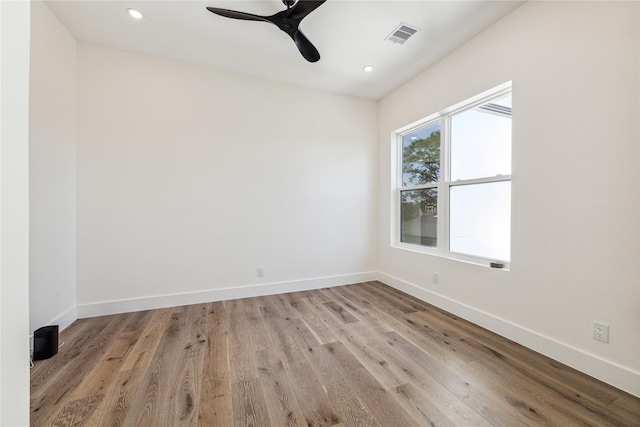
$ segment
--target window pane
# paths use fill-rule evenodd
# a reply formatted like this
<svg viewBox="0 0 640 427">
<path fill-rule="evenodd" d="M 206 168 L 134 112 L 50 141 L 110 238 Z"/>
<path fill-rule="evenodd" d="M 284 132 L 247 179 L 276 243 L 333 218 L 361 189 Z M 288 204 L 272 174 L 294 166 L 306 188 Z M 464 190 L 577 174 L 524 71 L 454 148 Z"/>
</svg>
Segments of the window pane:
<svg viewBox="0 0 640 427">
<path fill-rule="evenodd" d="M 480 106 L 452 116 L 451 121 L 451 181 L 511 174 L 511 94 L 502 98 L 490 101 Z"/>
<path fill-rule="evenodd" d="M 510 181 L 483 184 L 454 186 L 450 190 L 450 251 L 480 256 L 488 258 L 508 261 L 510 257 L 510 205 L 511 185 Z"/>
<path fill-rule="evenodd" d="M 402 186 L 410 186 L 434 183 L 438 182 L 440 175 L 440 123 L 437 123 L 415 131 L 402 137 Z"/>
<path fill-rule="evenodd" d="M 401 191 L 401 242 L 416 244 L 433 247 L 437 245 L 437 188 L 406 191 Z"/>
</svg>

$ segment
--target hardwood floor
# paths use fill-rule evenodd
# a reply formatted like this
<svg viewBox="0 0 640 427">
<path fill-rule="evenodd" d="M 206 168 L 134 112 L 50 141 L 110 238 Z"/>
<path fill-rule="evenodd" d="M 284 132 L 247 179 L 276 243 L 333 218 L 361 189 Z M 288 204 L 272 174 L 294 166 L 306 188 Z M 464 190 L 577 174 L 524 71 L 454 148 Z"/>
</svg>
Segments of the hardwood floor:
<svg viewBox="0 0 640 427">
<path fill-rule="evenodd" d="M 51 359 L 37 362 L 31 373 L 31 426 L 48 426 L 368 426 L 634 426 L 640 426 L 640 400 L 421 301 L 376 281 L 349 286 L 163 309 L 78 320 L 60 334 L 61 351 Z"/>
</svg>

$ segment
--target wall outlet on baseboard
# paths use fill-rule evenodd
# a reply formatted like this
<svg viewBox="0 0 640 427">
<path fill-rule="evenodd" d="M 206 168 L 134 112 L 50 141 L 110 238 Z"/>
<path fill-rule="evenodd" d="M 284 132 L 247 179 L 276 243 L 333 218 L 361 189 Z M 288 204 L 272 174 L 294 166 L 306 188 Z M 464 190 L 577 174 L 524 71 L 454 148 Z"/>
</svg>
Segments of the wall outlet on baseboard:
<svg viewBox="0 0 640 427">
<path fill-rule="evenodd" d="M 256 272 L 257 270 L 257 277 L 264 277 L 265 273 L 265 268 L 262 266 L 258 266 Z"/>
<path fill-rule="evenodd" d="M 593 321 L 593 339 L 607 343 L 608 343 L 609 339 L 609 326 L 605 324 L 598 322 Z"/>
<path fill-rule="evenodd" d="M 432 282 L 435 284 L 439 284 L 439 273 L 437 272 L 433 272 L 432 275 Z"/>
</svg>

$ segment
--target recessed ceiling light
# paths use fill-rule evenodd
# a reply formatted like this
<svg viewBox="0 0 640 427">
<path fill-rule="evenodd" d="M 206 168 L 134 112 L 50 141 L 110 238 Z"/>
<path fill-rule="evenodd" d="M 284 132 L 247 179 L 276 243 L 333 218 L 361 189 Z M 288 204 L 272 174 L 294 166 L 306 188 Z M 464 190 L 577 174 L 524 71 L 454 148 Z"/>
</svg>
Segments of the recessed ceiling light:
<svg viewBox="0 0 640 427">
<path fill-rule="evenodd" d="M 372 72 L 373 70 L 373 66 L 369 65 L 367 65 L 363 67 L 363 70 L 366 72 Z"/>
<path fill-rule="evenodd" d="M 139 11 L 135 9 L 131 8 L 129 8 L 128 11 L 129 15 L 138 20 L 139 20 L 143 19 L 144 15 Z"/>
</svg>

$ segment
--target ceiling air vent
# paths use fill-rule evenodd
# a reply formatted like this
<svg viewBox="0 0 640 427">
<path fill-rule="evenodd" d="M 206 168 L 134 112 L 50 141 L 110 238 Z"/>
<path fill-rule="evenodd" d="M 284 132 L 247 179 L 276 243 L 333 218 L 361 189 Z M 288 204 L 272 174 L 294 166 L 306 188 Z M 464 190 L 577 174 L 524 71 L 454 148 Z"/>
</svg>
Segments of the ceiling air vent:
<svg viewBox="0 0 640 427">
<path fill-rule="evenodd" d="M 394 43 L 400 44 L 404 44 L 408 39 L 416 33 L 418 29 L 409 25 L 405 23 L 401 23 L 386 39 Z"/>
</svg>

